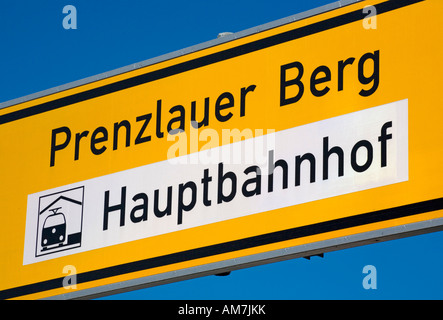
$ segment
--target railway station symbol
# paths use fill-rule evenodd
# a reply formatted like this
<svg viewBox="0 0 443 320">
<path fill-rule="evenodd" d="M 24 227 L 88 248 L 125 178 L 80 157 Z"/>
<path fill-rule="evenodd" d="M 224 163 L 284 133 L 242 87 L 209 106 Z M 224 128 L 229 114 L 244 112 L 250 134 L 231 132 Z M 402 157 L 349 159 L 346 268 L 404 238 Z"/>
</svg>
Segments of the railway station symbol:
<svg viewBox="0 0 443 320">
<path fill-rule="evenodd" d="M 39 256 L 76 248 L 81 246 L 82 225 L 83 207 L 84 187 L 79 187 L 47 195 L 40 197 L 39 202 L 38 220 L 37 227 L 36 256 Z"/>
</svg>

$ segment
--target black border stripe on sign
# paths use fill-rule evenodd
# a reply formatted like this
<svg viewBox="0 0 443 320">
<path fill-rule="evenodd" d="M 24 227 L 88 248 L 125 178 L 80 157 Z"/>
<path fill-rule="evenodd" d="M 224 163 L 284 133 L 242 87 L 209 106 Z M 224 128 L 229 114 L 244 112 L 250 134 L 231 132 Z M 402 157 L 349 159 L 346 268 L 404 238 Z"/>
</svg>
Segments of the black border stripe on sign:
<svg viewBox="0 0 443 320">
<path fill-rule="evenodd" d="M 421 202 L 357 215 L 313 224 L 246 238 L 184 251 L 109 267 L 77 274 L 77 284 L 98 280 L 110 277 L 154 268 L 192 260 L 216 255 L 260 246 L 324 233 L 354 227 L 366 225 L 373 223 L 391 220 L 443 209 L 443 198 L 438 198 Z M 7 299 L 63 287 L 63 277 L 58 278 L 0 291 L 0 299 Z"/>
<path fill-rule="evenodd" d="M 105 268 L 77 274 L 77 283 L 82 283 L 181 262 L 259 246 L 337 230 L 429 212 L 443 209 L 443 198 L 439 198 L 422 202 L 358 215 L 285 230 L 194 249 Z M 365 16 L 361 9 L 345 14 L 249 43 L 168 67 L 82 92 L 13 112 L 0 116 L 0 124 L 6 123 L 21 119 L 108 94 L 191 70 L 293 40 L 317 33 L 360 20 Z M 0 291 L 0 299 L 6 299 L 45 291 L 62 287 L 64 277 L 53 279 Z M 381 14 L 407 6 L 425 0 L 397 0 L 395 1 L 387 1 L 376 5 L 377 14 Z"/>
<path fill-rule="evenodd" d="M 331 18 L 255 41 L 208 55 L 147 73 L 81 92 L 16 111 L 0 116 L 0 124 L 3 124 L 49 111 L 112 93 L 157 80 L 205 66 L 239 56 L 280 44 L 348 24 L 363 19 L 365 15 L 362 10 L 357 10 L 335 17 Z M 425 0 L 397 0 L 395 1 L 388 1 L 375 5 L 378 14 L 380 14 L 423 1 Z"/>
</svg>

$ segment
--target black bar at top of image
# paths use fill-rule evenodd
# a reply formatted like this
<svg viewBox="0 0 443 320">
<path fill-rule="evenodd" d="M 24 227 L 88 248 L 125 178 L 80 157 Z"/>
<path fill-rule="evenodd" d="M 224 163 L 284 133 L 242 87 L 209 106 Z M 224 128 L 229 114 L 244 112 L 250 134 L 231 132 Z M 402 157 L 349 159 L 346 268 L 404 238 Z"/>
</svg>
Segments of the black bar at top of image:
<svg viewBox="0 0 443 320">
<path fill-rule="evenodd" d="M 53 110 L 66 106 L 98 97 L 143 84 L 178 74 L 215 63 L 239 56 L 304 37 L 351 23 L 360 20 L 366 16 L 361 9 L 295 29 L 218 52 L 204 56 L 147 73 L 81 92 L 26 108 L 9 113 L 0 116 L 0 125 L 17 120 Z M 398 0 L 394 1 L 388 1 L 375 5 L 378 14 L 384 13 L 416 3 L 424 1 L 425 0 Z"/>
<path fill-rule="evenodd" d="M 379 222 L 435 211 L 443 209 L 443 198 L 439 198 L 362 214 L 318 223 L 274 232 L 256 236 L 188 250 L 170 254 L 127 263 L 77 274 L 77 284 L 98 280 L 120 275 L 154 268 L 211 256 L 260 246 L 324 233 Z M 7 299 L 63 287 L 63 277 L 53 279 L 0 291 L 0 299 Z"/>
</svg>

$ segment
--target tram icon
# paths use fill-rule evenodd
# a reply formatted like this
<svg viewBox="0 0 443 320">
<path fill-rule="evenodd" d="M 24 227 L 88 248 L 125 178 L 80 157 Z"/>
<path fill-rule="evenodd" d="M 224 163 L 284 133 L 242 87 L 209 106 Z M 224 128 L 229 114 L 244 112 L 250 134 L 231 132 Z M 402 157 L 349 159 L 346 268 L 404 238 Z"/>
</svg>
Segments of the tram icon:
<svg viewBox="0 0 443 320">
<path fill-rule="evenodd" d="M 62 246 L 64 241 L 66 237 L 66 220 L 64 214 L 61 212 L 56 212 L 62 207 L 58 207 L 53 209 L 50 209 L 53 213 L 46 218 L 44 222 L 42 233 L 42 250 L 46 250 L 50 247 L 54 245 L 58 246 Z"/>
<path fill-rule="evenodd" d="M 83 194 L 84 188 L 81 187 L 40 197 L 36 250 L 36 256 L 48 254 L 81 246 L 82 217 L 83 211 Z"/>
</svg>

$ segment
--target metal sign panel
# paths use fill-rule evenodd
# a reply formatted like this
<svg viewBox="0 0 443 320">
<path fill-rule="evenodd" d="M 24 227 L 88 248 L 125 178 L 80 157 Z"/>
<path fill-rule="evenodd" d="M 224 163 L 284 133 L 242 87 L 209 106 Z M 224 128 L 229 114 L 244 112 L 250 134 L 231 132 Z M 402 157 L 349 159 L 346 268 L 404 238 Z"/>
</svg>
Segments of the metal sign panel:
<svg viewBox="0 0 443 320">
<path fill-rule="evenodd" d="M 443 224 L 442 112 L 439 106 L 439 71 L 443 71 L 441 59 L 443 48 L 436 39 L 443 34 L 439 17 L 443 12 L 443 4 L 437 0 L 400 0 L 396 1 L 365 1 L 332 10 L 333 5 L 271 24 L 198 46 L 181 55 L 176 53 L 142 63 L 136 68 L 122 70 L 8 103 L 0 110 L 1 200 L 3 212 L 1 262 L 0 298 L 87 297 L 178 280 L 278 260 L 440 229 Z"/>
</svg>

